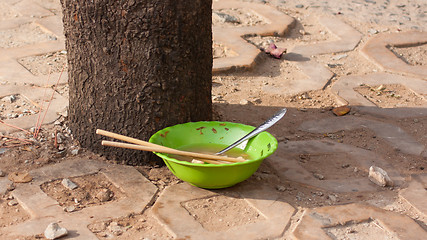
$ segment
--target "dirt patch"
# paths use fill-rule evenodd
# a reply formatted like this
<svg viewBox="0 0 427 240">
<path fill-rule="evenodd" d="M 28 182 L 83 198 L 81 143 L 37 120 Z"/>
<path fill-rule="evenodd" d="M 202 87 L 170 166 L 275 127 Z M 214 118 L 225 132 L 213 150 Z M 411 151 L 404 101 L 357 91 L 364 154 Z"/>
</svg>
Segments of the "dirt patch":
<svg viewBox="0 0 427 240">
<path fill-rule="evenodd" d="M 69 189 L 62 184 L 63 179 L 60 179 L 44 183 L 40 186 L 43 191 L 58 202 L 60 206 L 67 207 L 74 206 L 73 210 L 77 211 L 87 207 L 104 204 L 111 201 L 115 201 L 125 196 L 123 193 L 109 181 L 107 179 L 103 174 L 96 174 L 94 175 L 89 175 L 71 178 L 69 179 L 78 186 L 74 189 Z"/>
<path fill-rule="evenodd" d="M 160 189 L 164 189 L 167 185 L 168 186 L 176 184 L 183 182 L 179 179 L 165 166 L 162 166 L 157 165 L 153 166 L 136 166 L 135 168 Z"/>
<path fill-rule="evenodd" d="M 399 126 L 407 132 L 416 138 L 417 140 L 418 141 L 426 146 L 427 146 L 427 136 L 424 132 L 423 129 L 427 129 L 427 118 L 425 117 L 423 118 L 410 118 L 400 119 L 398 122 Z"/>
<path fill-rule="evenodd" d="M 348 52 L 310 56 L 310 60 L 322 64 L 336 75 L 323 89 L 292 94 L 283 92 L 290 87 L 289 83 L 308 77 L 298 68 L 297 62 L 287 61 L 286 54 L 280 59 L 273 59 L 264 53 L 259 55 L 255 68 L 249 71 L 228 73 L 213 77 L 213 98 L 216 120 L 245 123 L 256 127 L 281 107 L 288 107 L 288 112 L 284 119 L 268 130 L 282 143 L 288 141 L 327 139 L 367 150 L 386 160 L 403 177 L 426 172 L 426 157 L 402 153 L 394 148 L 385 140 L 377 136 L 373 130 L 363 128 L 322 134 L 315 134 L 297 130 L 302 122 L 331 117 L 335 117 L 330 110 L 337 105 L 336 95 L 330 91 L 330 86 L 340 78 L 349 75 L 361 75 L 382 71 L 359 52 L 369 39 L 380 33 L 405 31 L 417 24 L 419 29 L 425 28 L 423 12 L 424 2 L 410 3 L 406 1 L 395 3 L 372 1 L 326 1 L 313 3 L 298 0 L 272 1 L 268 3 L 297 20 L 295 26 L 283 37 L 273 36 L 269 37 L 251 36 L 245 39 L 261 49 L 271 42 L 290 51 L 296 46 L 338 40 L 336 36 L 318 22 L 319 16 L 327 14 L 341 19 L 363 34 L 362 40 L 354 50 Z M 403 206 L 397 192 L 405 187 L 381 188 L 374 192 L 335 193 L 279 178 L 273 166 L 266 160 L 254 175 L 243 183 L 249 186 L 265 185 L 276 189 L 280 197 L 276 200 L 289 203 L 299 209 L 291 224 L 298 224 L 305 208 L 358 202 L 370 204 L 391 211 L 400 213 L 425 223 L 425 219 L 414 213 L 413 206 Z M 32 145 L 6 148 L 4 144 L 13 137 L 31 139 L 31 135 L 20 132 L 0 137 L 0 169 L 6 173 L 28 171 L 42 166 L 76 158 L 107 160 L 95 154 L 80 150 L 67 128 L 67 119 L 60 119 L 57 123 L 44 126 L 40 135 Z M 214 231 L 259 221 L 264 218 L 238 196 L 218 195 L 214 197 L 182 203 L 188 212 L 207 229 Z M 133 214 L 120 218 L 92 224 L 88 227 L 101 239 L 174 239 L 163 226 L 159 224 L 151 212 L 150 204 L 142 214 Z M 321 174 L 327 179 L 343 179 L 347 176 L 367 177 L 364 171 L 353 172 L 358 165 L 344 153 L 304 155 L 300 164 L 313 173 Z M 416 107 L 425 104 L 421 96 L 413 95 L 411 90 L 399 85 L 385 85 L 378 95 L 377 86 L 359 86 L 358 91 L 380 107 Z M 80 194 L 67 193 L 59 179 L 48 183 L 51 192 L 56 191 L 64 207 L 71 205 L 77 206 L 73 199 L 80 199 L 80 205 L 89 207 L 100 203 L 84 200 L 88 193 L 91 198 L 103 187 L 113 192 L 113 197 L 120 197 L 120 190 L 109 189 L 108 180 L 96 179 L 97 175 L 82 177 L 83 184 L 74 179 L 70 180 L 88 187 Z M 18 28 L 0 31 L 0 48 L 8 48 L 55 40 L 54 36 L 45 32 L 34 24 L 25 24 Z M 370 239 L 374 236 L 381 240 L 389 235 L 371 221 L 329 228 L 330 236 L 339 239 Z M 348 114 L 399 126 L 422 144 L 427 145 L 427 117 L 421 117 L 404 119 L 382 118 L 357 113 L 352 109 Z M 213 16 L 214 26 L 235 27 L 268 24 L 265 20 L 243 9 L 221 9 Z M 51 67 L 53 73 L 61 69 L 66 55 L 58 52 L 43 55 L 20 59 L 20 63 L 36 75 L 46 75 Z M 182 182 L 173 175 L 165 165 L 135 167 L 149 180 L 158 187 L 161 194 L 165 187 Z M 10 223 L 15 224 L 28 220 L 28 214 L 17 205 L 13 206 L 6 205 L 10 201 L 2 198 L 0 202 L 0 228 Z M 418 46 L 389 48 L 411 65 L 426 65 L 426 43 Z M 24 102 L 31 106 L 22 96 L 18 95 L 15 103 L 1 102 L 0 115 L 4 120 L 8 113 L 23 111 Z M 214 58 L 234 56 L 233 50 L 214 42 Z M 0 3 L 0 19 L 14 19 L 16 14 L 7 4 Z M 40 5 L 60 15 L 60 8 L 57 0 L 41 0 Z M 68 86 L 58 86 L 57 92 L 68 96 Z M 27 240 L 40 239 L 42 235 L 18 238 Z M 288 229 L 282 239 L 290 239 Z M 99 181 L 106 181 L 105 185 L 99 186 Z M 22 142 L 15 139 L 11 144 Z M 4 197 L 10 195 L 11 188 Z"/>
<path fill-rule="evenodd" d="M 383 85 L 375 86 L 370 86 L 363 84 L 362 86 L 355 88 L 356 91 L 373 103 L 382 108 L 408 107 L 422 106 L 427 103 L 423 97 L 417 95 L 416 93 L 402 85 L 398 84 Z"/>
<path fill-rule="evenodd" d="M 201 199 L 190 201 L 183 203 L 183 207 L 206 229 L 209 231 L 217 231 L 231 228 L 231 227 L 254 223 L 265 218 L 262 216 L 243 199 L 219 195 L 203 199 Z M 229 212 L 240 213 L 236 215 L 230 215 Z"/>
<path fill-rule="evenodd" d="M 20 205 L 11 195 L 7 194 L 0 199 L 0 228 L 6 227 L 11 225 L 15 225 L 25 221 L 29 219 L 30 217 L 29 215 Z"/>
<path fill-rule="evenodd" d="M 5 119 L 12 119 L 19 118 L 25 116 L 36 114 L 39 112 L 41 104 L 43 104 L 41 101 L 35 102 L 31 100 L 25 95 L 18 94 L 16 95 L 5 96 L 0 99 L 0 120 Z"/>
<path fill-rule="evenodd" d="M 422 44 L 408 47 L 404 47 L 392 46 L 388 48 L 398 57 L 408 64 L 412 65 L 427 66 L 427 60 L 425 57 L 427 54 L 427 43 Z"/>
<path fill-rule="evenodd" d="M 169 240 L 174 239 L 157 221 L 155 217 L 152 215 L 150 209 L 142 214 L 132 214 L 125 217 L 102 222 L 96 222 L 89 225 L 88 227 L 92 232 L 96 234 L 99 239 L 121 239 L 125 240 L 130 239 L 143 239 L 141 240 L 156 239 Z"/>
<path fill-rule="evenodd" d="M 378 221 L 374 220 L 370 220 L 366 222 L 356 223 L 350 223 L 343 226 L 337 226 L 325 228 L 324 229 L 329 236 L 334 239 L 359 240 L 367 239 L 390 240 L 398 240 L 399 238 L 392 233 L 386 230 L 386 228 L 382 226 Z"/>
<path fill-rule="evenodd" d="M 25 58 L 18 59 L 18 62 L 31 72 L 33 74 L 37 76 L 42 75 L 47 75 L 50 73 L 65 71 L 67 70 L 67 62 L 66 51 L 61 51 L 59 52 L 50 53 L 42 55 L 25 57 Z"/>
<path fill-rule="evenodd" d="M 17 28 L 0 30 L 0 48 L 6 48 L 19 47 L 36 43 L 52 41 L 57 40 L 57 37 L 42 30 L 39 26 L 34 23 L 29 23 L 21 25 Z"/>
<path fill-rule="evenodd" d="M 281 65 L 291 66 L 284 71 L 289 71 L 289 74 L 282 77 L 271 77 L 233 76 L 215 76 L 213 79 L 213 89 L 212 94 L 214 103 L 247 105 L 268 106 L 276 106 L 285 105 L 290 108 L 306 109 L 309 108 L 328 108 L 338 105 L 336 95 L 328 90 L 316 90 L 304 92 L 294 95 L 290 95 L 286 94 L 286 82 L 293 80 L 307 78 L 304 74 L 295 67 L 292 67 L 293 63 L 283 62 Z"/>
</svg>

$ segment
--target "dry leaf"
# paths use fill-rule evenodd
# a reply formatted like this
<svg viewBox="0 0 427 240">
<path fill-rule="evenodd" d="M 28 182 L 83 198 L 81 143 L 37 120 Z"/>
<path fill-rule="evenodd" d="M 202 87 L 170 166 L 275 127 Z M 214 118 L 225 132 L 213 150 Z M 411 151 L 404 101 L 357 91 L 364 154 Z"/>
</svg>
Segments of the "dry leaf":
<svg viewBox="0 0 427 240">
<path fill-rule="evenodd" d="M 8 177 L 9 180 L 15 183 L 27 183 L 31 181 L 32 181 L 33 177 L 27 172 L 13 172 L 9 174 Z"/>
<path fill-rule="evenodd" d="M 341 116 L 345 115 L 350 112 L 350 108 L 346 106 L 343 106 L 339 107 L 332 109 L 332 112 L 337 116 Z"/>
<path fill-rule="evenodd" d="M 27 146 L 25 146 L 21 148 L 22 150 L 30 152 L 32 151 L 32 148 Z"/>
</svg>

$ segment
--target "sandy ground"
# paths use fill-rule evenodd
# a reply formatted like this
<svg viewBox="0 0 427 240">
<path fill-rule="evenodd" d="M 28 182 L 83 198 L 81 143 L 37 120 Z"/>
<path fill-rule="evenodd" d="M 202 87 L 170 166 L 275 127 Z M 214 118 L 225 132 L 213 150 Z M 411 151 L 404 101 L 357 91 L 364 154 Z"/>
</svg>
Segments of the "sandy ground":
<svg viewBox="0 0 427 240">
<path fill-rule="evenodd" d="M 265 48 L 271 41 L 281 47 L 290 49 L 298 45 L 334 40 L 335 36 L 317 22 L 317 17 L 325 15 L 335 15 L 363 34 L 362 40 L 355 50 L 341 54 L 328 54 L 313 56 L 314 60 L 326 65 L 335 75 L 325 89 L 300 93 L 292 96 L 262 90 L 267 86 L 280 85 L 283 80 L 305 78 L 294 62 L 283 59 L 274 59 L 266 54 L 260 56 L 254 69 L 250 71 L 243 71 L 213 76 L 213 100 L 216 119 L 258 125 L 282 105 L 290 110 L 284 120 L 270 130 L 282 142 L 295 140 L 328 139 L 373 151 L 387 159 L 392 165 L 406 176 L 417 173 L 425 173 L 426 160 L 421 157 L 397 152 L 386 142 L 369 129 L 360 129 L 321 134 L 308 133 L 298 130 L 298 126 L 304 121 L 336 116 L 330 111 L 340 105 L 329 87 L 341 76 L 366 74 L 381 71 L 378 67 L 361 55 L 358 50 L 370 37 L 382 32 L 427 31 L 427 4 L 426 0 L 382 1 L 365 0 L 347 1 L 318 1 L 302 0 L 270 1 L 251 1 L 271 5 L 297 20 L 295 27 L 283 37 L 248 36 L 246 40 L 260 48 Z M 0 170 L 6 174 L 16 172 L 20 173 L 75 157 L 107 160 L 78 147 L 67 127 L 67 116 L 62 116 L 56 123 L 43 127 L 39 137 L 35 139 L 22 131 L 0 137 Z M 390 187 L 376 193 L 334 193 L 320 190 L 291 181 L 287 182 L 280 181 L 274 174 L 274 167 L 266 163 L 248 181 L 255 184 L 262 182 L 276 185 L 284 200 L 299 210 L 293 218 L 291 229 L 295 226 L 303 208 L 355 202 L 364 202 L 389 210 L 405 214 L 416 220 L 426 230 L 426 219 L 398 197 L 399 188 Z M 255 222 L 264 218 L 237 197 L 229 198 L 233 193 L 226 190 L 216 197 L 185 203 L 183 207 L 207 229 L 213 231 L 247 223 Z M 114 201 L 121 197 L 122 193 L 99 175 L 95 175 L 82 179 L 71 179 L 82 186 L 79 191 L 69 191 L 57 180 L 43 184 L 42 190 L 57 200 L 64 209 L 73 205 L 72 211 L 78 211 L 88 206 Z M 169 239 L 173 238 L 151 216 L 150 206 L 145 212 L 90 225 L 90 229 L 101 239 Z M 361 85 L 356 90 L 379 107 L 386 108 L 419 106 L 427 100 L 401 85 L 383 85 L 375 86 Z M 355 162 L 342 163 L 343 155 L 308 155 L 298 155 L 301 164 L 311 171 L 332 179 L 342 179 L 351 176 L 367 177 L 367 172 L 357 171 Z M 0 30 L 0 48 L 15 47 L 53 38 L 32 23 L 13 30 Z M 339 228 L 327 229 L 328 234 L 336 239 L 386 239 L 398 239 L 394 236 L 384 235 L 375 220 Z M 18 62 L 35 75 L 61 71 L 67 53 L 63 51 L 35 57 L 19 59 Z M 252 26 L 266 24 L 262 18 L 239 9 L 227 9 L 213 13 L 214 25 Z M 0 99 L 0 120 L 15 118 L 38 113 L 37 107 L 23 96 L 17 95 L 15 99 L 6 98 Z M 29 215 L 7 193 L 0 199 L 0 227 L 29 220 Z M 410 133 L 418 142 L 427 145 L 427 118 L 405 118 L 401 119 L 378 119 L 383 122 L 395 125 Z M 166 187 L 181 182 L 163 165 L 135 167 L 161 190 Z M 408 64 L 426 66 L 427 44 L 390 49 Z M 214 58 L 233 56 L 234 52 L 218 43 L 213 43 Z M 12 11 L 0 13 L 0 21 L 15 18 L 20 15 Z M 220 14 L 225 14 L 235 17 L 225 23 Z M 41 2 L 58 12 L 50 0 Z M 67 86 L 60 86 L 60 94 L 67 95 Z M 361 115 L 350 107 L 349 115 Z M 40 235 L 18 239 L 41 239 Z M 239 216 L 226 214 L 229 212 L 240 212 Z M 256 109 L 260 114 L 252 114 Z M 288 239 L 288 233 L 282 239 Z"/>
</svg>

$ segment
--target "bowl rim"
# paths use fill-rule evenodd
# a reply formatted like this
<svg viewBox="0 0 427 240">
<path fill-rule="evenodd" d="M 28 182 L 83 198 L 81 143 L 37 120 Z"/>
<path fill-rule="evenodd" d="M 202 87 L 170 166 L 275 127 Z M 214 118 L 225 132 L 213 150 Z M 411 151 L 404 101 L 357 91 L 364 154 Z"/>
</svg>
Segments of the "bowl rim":
<svg viewBox="0 0 427 240">
<path fill-rule="evenodd" d="M 278 142 L 276 138 L 270 133 L 266 131 L 263 131 L 262 134 L 266 134 L 273 140 L 273 144 L 271 146 L 272 151 L 261 158 L 252 160 L 248 160 L 244 162 L 240 162 L 225 164 L 212 164 L 198 163 L 194 163 L 183 161 L 178 160 L 170 157 L 163 153 L 152 152 L 164 160 L 173 162 L 177 164 L 190 166 L 195 167 L 211 167 L 216 168 L 214 167 L 236 166 L 245 165 L 261 161 L 270 156 L 277 150 L 278 146 Z M 160 130 L 155 133 L 150 137 L 149 142 L 154 143 L 154 139 L 160 137 L 160 134 L 173 128 L 179 126 L 191 125 L 203 123 L 209 123 L 228 124 L 238 126 L 243 126 L 251 128 L 252 130 L 256 127 L 247 124 L 231 122 L 221 121 L 199 121 L 195 122 L 189 122 L 175 125 L 164 128 Z"/>
</svg>

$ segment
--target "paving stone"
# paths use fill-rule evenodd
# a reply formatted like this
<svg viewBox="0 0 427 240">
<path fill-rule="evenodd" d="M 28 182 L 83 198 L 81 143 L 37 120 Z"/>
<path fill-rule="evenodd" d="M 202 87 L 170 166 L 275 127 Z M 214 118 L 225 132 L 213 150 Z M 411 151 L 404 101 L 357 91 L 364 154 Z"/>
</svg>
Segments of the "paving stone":
<svg viewBox="0 0 427 240">
<path fill-rule="evenodd" d="M 392 212 L 389 212 L 382 209 L 367 205 L 357 204 L 349 204 L 348 205 L 321 207 L 307 210 L 302 217 L 299 223 L 293 232 L 293 236 L 297 239 L 306 240 L 312 240 L 333 239 L 326 233 L 325 229 L 328 228 L 339 227 L 345 225 L 347 226 L 353 224 L 365 222 L 369 222 L 373 220 L 377 220 L 383 232 L 382 236 L 386 235 L 386 234 L 395 236 L 399 239 L 409 239 L 418 240 L 425 239 L 426 233 L 417 223 L 407 216 Z M 348 237 L 352 237 L 358 233 L 349 233 L 353 236 L 346 236 Z"/>
<path fill-rule="evenodd" d="M 55 179 L 71 178 L 84 175 L 88 175 L 99 172 L 103 168 L 107 165 L 103 162 L 97 161 L 88 161 L 81 165 L 82 160 L 77 161 L 65 161 L 60 164 L 56 164 L 41 168 L 35 169 L 31 171 L 31 175 L 33 178 L 33 184 L 40 185 L 50 180 Z"/>
<path fill-rule="evenodd" d="M 404 153 L 416 155 L 420 156 L 423 152 L 426 146 L 420 143 L 398 126 L 378 121 L 352 116 L 343 116 L 338 118 L 334 117 L 307 121 L 301 124 L 299 128 L 300 130 L 313 133 L 328 133 L 337 132 L 343 130 L 350 130 L 367 128 L 373 131 L 379 137 L 383 139 L 396 149 Z"/>
<path fill-rule="evenodd" d="M 418 210 L 419 213 L 425 217 L 427 217 L 427 200 L 426 202 L 427 196 L 427 173 L 423 173 L 425 174 L 412 175 L 412 179 L 409 183 L 409 185 L 407 189 L 401 190 L 399 194 L 401 198 L 405 200 L 413 207 Z"/>
<path fill-rule="evenodd" d="M 427 43 L 427 32 L 417 32 L 412 32 L 390 33 L 381 33 L 370 39 L 367 42 L 361 51 L 366 57 L 374 62 L 379 66 L 385 70 L 398 73 L 402 73 L 411 75 L 425 79 L 427 79 L 427 66 L 419 65 L 410 65 L 406 63 L 395 55 L 388 47 L 393 46 L 408 46 Z"/>
<path fill-rule="evenodd" d="M 66 84 L 68 80 L 68 74 L 65 70 L 62 74 L 58 73 L 52 73 L 50 76 L 46 75 L 35 76 L 17 61 L 20 58 L 44 54 L 54 52 L 62 51 L 65 47 L 64 41 L 53 41 L 51 42 L 47 42 L 29 45 L 24 46 L 17 48 L 0 49 L 0 79 L 10 84 L 17 84 L 21 85 L 26 84 L 32 84 L 42 86 L 46 85 L 48 79 L 50 85 L 54 85 L 61 75 L 59 84 Z"/>
<path fill-rule="evenodd" d="M 427 82 L 417 78 L 413 78 L 394 74 L 384 73 L 375 73 L 373 74 L 354 76 L 348 76 L 339 78 L 338 81 L 333 84 L 331 90 L 337 94 L 342 99 L 338 99 L 342 105 L 350 105 L 359 111 L 368 114 L 383 117 L 403 118 L 414 117 L 420 117 L 427 116 L 427 100 L 424 105 L 415 107 L 383 108 L 380 108 L 354 90 L 354 88 L 358 87 L 362 84 L 364 84 L 372 86 L 384 84 L 400 84 L 410 89 L 422 97 L 427 96 Z"/>
<path fill-rule="evenodd" d="M 0 98 L 10 95 L 16 95 L 18 94 L 23 95 L 29 99 L 34 102 L 45 99 L 45 100 L 49 100 L 51 96 L 53 90 L 49 88 L 45 95 L 45 88 L 33 87 L 25 86 L 7 85 L 3 85 L 0 89 Z M 57 113 L 63 111 L 68 105 L 68 101 L 66 98 L 55 92 L 54 96 L 50 104 L 49 109 L 41 111 L 42 116 L 46 113 L 44 121 L 44 124 L 51 123 L 55 121 L 58 117 Z M 37 122 L 38 114 L 34 114 L 32 115 L 28 115 L 18 118 L 11 119 L 7 119 L 3 120 L 5 123 L 20 127 L 21 128 L 28 129 L 35 126 Z M 9 127 L 1 123 L 0 128 L 0 133 L 12 132 L 17 130 L 17 129 Z M 48 104 L 46 102 L 43 109 L 46 109 Z"/>
<path fill-rule="evenodd" d="M 260 54 L 260 50 L 256 47 L 243 39 L 242 36 L 250 34 L 255 34 L 263 36 L 276 35 L 283 35 L 290 30 L 290 28 L 294 23 L 294 19 L 277 10 L 273 7 L 263 4 L 245 2 L 230 0 L 221 0 L 213 2 L 213 10 L 222 9 L 228 9 L 232 8 L 237 9 L 247 9 L 257 14 L 268 21 L 269 24 L 257 26 L 231 27 L 213 27 L 213 37 L 214 41 L 223 44 L 238 54 L 239 56 L 214 59 L 213 62 L 213 74 L 238 68 L 250 68 L 254 65 L 256 57 Z"/>
<path fill-rule="evenodd" d="M 31 219 L 25 222 L 1 229 L 10 236 L 15 235 L 19 235 L 28 236 L 42 233 L 47 226 L 52 222 L 61 222 L 61 226 L 69 230 L 69 237 L 73 237 L 73 239 L 98 239 L 87 227 L 90 223 L 104 221 L 113 218 L 117 218 L 125 216 L 131 213 L 141 213 L 152 200 L 157 190 L 153 184 L 132 167 L 119 165 L 111 165 L 103 162 L 84 159 L 73 160 L 65 161 L 61 163 L 40 168 L 29 172 L 34 178 L 33 184 L 27 184 L 19 185 L 11 194 L 30 215 Z M 49 180 L 67 177 L 68 178 L 87 175 L 96 173 L 103 174 L 116 186 L 124 192 L 126 197 L 113 202 L 91 207 L 88 207 L 76 212 L 70 213 L 64 212 L 57 202 L 48 196 L 40 189 L 40 185 Z"/>
<path fill-rule="evenodd" d="M 309 61 L 297 62 L 296 64 L 298 67 L 308 78 L 286 81 L 278 83 L 277 82 L 274 86 L 266 85 L 261 88 L 266 93 L 284 95 L 294 95 L 303 92 L 315 90 L 323 89 L 329 81 L 335 74 L 321 64 L 311 60 Z"/>
<path fill-rule="evenodd" d="M 285 202 L 277 201 L 277 191 L 261 185 L 250 188 L 246 188 L 246 186 L 237 187 L 236 190 L 253 208 L 266 218 L 264 220 L 260 220 L 254 223 L 232 227 L 228 230 L 210 231 L 204 229 L 202 225 L 193 218 L 181 204 L 188 201 L 198 199 L 202 199 L 218 195 L 217 191 L 212 191 L 198 188 L 185 183 L 169 186 L 164 191 L 153 206 L 153 214 L 159 221 L 169 232 L 174 237 L 178 239 L 185 239 L 189 238 L 194 239 L 265 239 L 277 238 L 282 234 L 295 211 L 293 207 Z"/>
<path fill-rule="evenodd" d="M 31 56 L 44 54 L 54 52 L 61 51 L 65 49 L 65 45 L 64 41 L 56 40 L 54 41 L 50 41 L 33 44 L 30 44 L 16 48 L 14 48 L 0 49 L 0 61 L 4 61 L 5 60 L 10 61 L 10 59 L 16 59 Z M 0 76 L 4 73 L 0 72 Z M 12 69 L 8 70 L 11 71 Z"/>
<path fill-rule="evenodd" d="M 327 41 L 314 44 L 304 45 L 299 45 L 293 48 L 290 52 L 296 54 L 304 56 L 309 56 L 323 54 L 344 52 L 353 50 L 358 44 L 362 38 L 362 34 L 336 17 L 326 16 L 319 18 L 319 23 L 326 27 L 329 31 L 340 39 L 336 41 Z"/>
<path fill-rule="evenodd" d="M 40 6 L 36 1 L 30 0 L 23 0 L 13 5 L 14 9 L 24 16 L 28 16 L 32 18 L 41 18 L 54 15 L 54 13 Z"/>
<path fill-rule="evenodd" d="M 0 180 L 0 195 L 3 195 L 7 190 L 12 183 L 12 182 L 5 177 L 1 177 Z"/>
<path fill-rule="evenodd" d="M 33 84 L 39 86 L 45 86 L 47 82 L 49 86 L 50 85 L 55 85 L 61 75 L 60 80 L 58 84 L 66 84 L 68 80 L 68 75 L 67 71 L 63 71 L 62 76 L 59 72 L 55 73 L 51 73 L 50 77 L 46 75 L 35 76 L 31 73 L 24 67 L 15 60 L 10 60 L 6 61 L 0 61 L 0 79 L 10 84 L 19 84 L 17 85 Z"/>
<path fill-rule="evenodd" d="M 313 186 L 335 192 L 347 192 L 370 191 L 375 191 L 380 189 L 366 177 L 353 177 L 349 175 L 341 179 L 329 179 L 327 175 L 321 180 L 312 175 L 314 174 L 306 169 L 298 162 L 300 154 L 308 154 L 312 156 L 327 155 L 337 155 L 345 161 L 349 159 L 353 160 L 353 164 L 357 163 L 357 168 L 367 173 L 370 166 L 375 165 L 380 167 L 387 171 L 392 180 L 398 185 L 402 184 L 403 178 L 396 172 L 392 166 L 383 159 L 372 152 L 349 145 L 334 142 L 326 140 L 307 140 L 305 141 L 292 141 L 285 143 L 279 143 L 279 146 L 275 154 L 269 157 L 266 161 L 271 162 L 276 168 L 279 178 L 286 181 L 290 180 Z"/>
<path fill-rule="evenodd" d="M 46 30 L 54 34 L 63 41 L 65 41 L 65 38 L 63 30 L 62 16 L 54 15 L 55 16 L 51 16 L 40 19 L 35 21 L 35 23 L 45 30 Z"/>
<path fill-rule="evenodd" d="M 13 19 L 5 20 L 0 21 L 0 30 L 4 30 L 8 29 L 17 28 L 22 25 L 34 21 L 34 18 L 29 17 L 25 17 L 19 16 L 21 17 Z"/>
<path fill-rule="evenodd" d="M 263 91 L 268 93 L 288 95 L 294 95 L 302 92 L 323 89 L 334 75 L 335 74 L 323 65 L 312 60 L 309 57 L 313 55 L 351 51 L 357 46 L 362 36 L 359 32 L 335 17 L 322 17 L 318 20 L 322 25 L 326 26 L 331 32 L 341 39 L 337 41 L 328 41 L 316 44 L 302 45 L 297 46 L 286 54 L 285 58 L 290 61 L 295 61 L 299 69 L 305 73 L 308 77 L 307 79 L 299 79 L 295 81 L 291 81 L 273 86 L 263 86 Z"/>
</svg>

